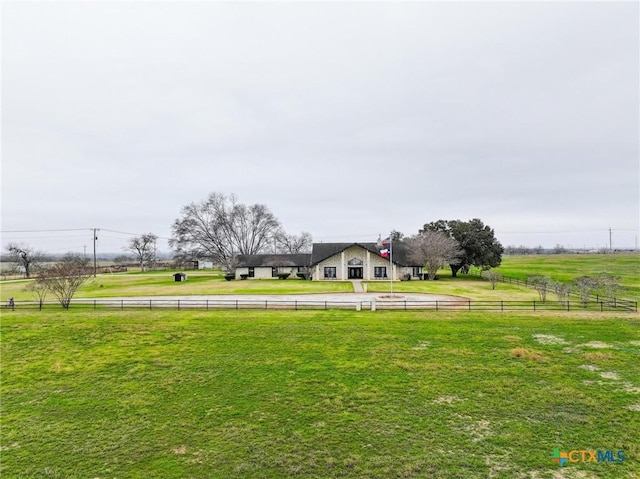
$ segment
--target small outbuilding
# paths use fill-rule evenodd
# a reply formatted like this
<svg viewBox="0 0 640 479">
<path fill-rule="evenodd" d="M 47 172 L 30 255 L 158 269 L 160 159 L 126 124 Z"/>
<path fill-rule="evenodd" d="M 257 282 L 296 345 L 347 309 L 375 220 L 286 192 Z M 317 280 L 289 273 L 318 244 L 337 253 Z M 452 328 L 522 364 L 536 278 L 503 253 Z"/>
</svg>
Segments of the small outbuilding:
<svg viewBox="0 0 640 479">
<path fill-rule="evenodd" d="M 182 282 L 187 280 L 187 275 L 184 273 L 176 273 L 173 275 L 175 283 L 176 282 Z"/>
</svg>

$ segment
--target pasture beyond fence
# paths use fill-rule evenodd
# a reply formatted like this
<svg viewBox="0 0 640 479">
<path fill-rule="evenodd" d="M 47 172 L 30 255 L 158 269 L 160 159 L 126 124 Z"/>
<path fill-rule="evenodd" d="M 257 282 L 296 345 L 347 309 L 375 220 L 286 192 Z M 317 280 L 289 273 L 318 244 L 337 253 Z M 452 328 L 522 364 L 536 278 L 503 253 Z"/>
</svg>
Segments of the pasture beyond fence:
<svg viewBox="0 0 640 479">
<path fill-rule="evenodd" d="M 359 311 L 394 310 L 465 311 L 615 311 L 638 312 L 638 302 L 629 300 L 591 301 L 585 303 L 578 301 L 495 301 L 473 300 L 419 300 L 391 299 L 363 301 L 359 300 L 347 301 L 324 300 L 224 299 L 76 299 L 71 301 L 70 308 L 89 310 L 108 309 L 189 310 L 219 310 L 223 309 L 248 310 L 314 310 L 347 309 Z M 16 311 L 25 310 L 49 310 L 62 307 L 58 301 L 16 301 L 13 306 L 5 305 L 5 309 Z"/>
<path fill-rule="evenodd" d="M 589 293 L 588 296 L 590 301 L 598 303 L 602 302 L 607 303 L 630 303 L 630 305 L 636 304 L 636 312 L 637 310 L 637 302 L 631 300 L 615 297 L 610 299 L 597 293 Z M 498 282 L 512 284 L 529 288 L 536 289 L 535 285 L 530 281 L 501 275 L 495 280 Z M 470 275 L 484 279 L 488 279 L 483 276 L 481 271 L 470 271 Z M 569 291 L 568 295 L 579 299 L 581 296 L 580 292 L 574 291 Z M 545 291 L 550 294 L 554 293 L 553 289 L 549 287 L 544 287 Z"/>
</svg>

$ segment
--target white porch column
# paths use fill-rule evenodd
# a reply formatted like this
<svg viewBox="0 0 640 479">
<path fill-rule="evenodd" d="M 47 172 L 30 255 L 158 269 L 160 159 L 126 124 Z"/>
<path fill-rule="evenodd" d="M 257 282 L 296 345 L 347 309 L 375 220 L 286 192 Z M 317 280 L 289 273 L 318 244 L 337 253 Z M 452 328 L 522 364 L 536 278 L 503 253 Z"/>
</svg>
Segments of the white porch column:
<svg viewBox="0 0 640 479">
<path fill-rule="evenodd" d="M 368 249 L 366 255 L 366 263 L 365 280 L 370 280 L 371 278 L 371 253 Z"/>
<path fill-rule="evenodd" d="M 346 279 L 345 270 L 345 254 L 343 250 L 341 253 L 341 280 L 345 280 Z"/>
</svg>

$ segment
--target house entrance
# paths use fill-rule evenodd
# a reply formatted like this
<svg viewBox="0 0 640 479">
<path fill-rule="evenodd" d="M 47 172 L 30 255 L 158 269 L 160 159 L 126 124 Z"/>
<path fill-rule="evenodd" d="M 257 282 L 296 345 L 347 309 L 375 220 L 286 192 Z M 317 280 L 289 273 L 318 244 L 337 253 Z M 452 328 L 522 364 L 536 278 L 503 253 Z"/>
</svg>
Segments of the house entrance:
<svg viewBox="0 0 640 479">
<path fill-rule="evenodd" d="M 363 277 L 363 267 L 349 267 L 348 270 L 348 279 L 362 279 Z"/>
</svg>

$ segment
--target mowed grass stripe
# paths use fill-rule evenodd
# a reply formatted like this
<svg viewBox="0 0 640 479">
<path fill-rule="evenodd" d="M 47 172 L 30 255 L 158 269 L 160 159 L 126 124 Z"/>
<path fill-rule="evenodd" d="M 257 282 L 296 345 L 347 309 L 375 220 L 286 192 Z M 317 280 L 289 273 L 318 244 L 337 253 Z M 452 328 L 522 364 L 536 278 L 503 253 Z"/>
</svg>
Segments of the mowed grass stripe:
<svg viewBox="0 0 640 479">
<path fill-rule="evenodd" d="M 317 311 L 293 312 L 154 312 L 142 311 L 81 313 L 72 311 L 2 314 L 2 461 L 0 472 L 3 477 L 209 477 L 364 477 L 509 478 L 531 474 L 549 478 L 558 468 L 548 459 L 553 449 L 595 448 L 625 450 L 627 462 L 612 465 L 570 464 L 572 470 L 601 478 L 633 477 L 639 473 L 640 387 L 640 335 L 637 315 L 477 314 Z"/>
</svg>

